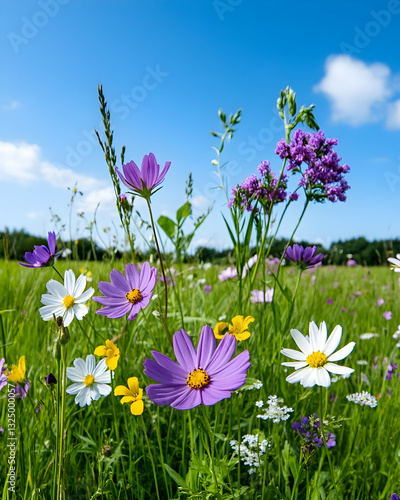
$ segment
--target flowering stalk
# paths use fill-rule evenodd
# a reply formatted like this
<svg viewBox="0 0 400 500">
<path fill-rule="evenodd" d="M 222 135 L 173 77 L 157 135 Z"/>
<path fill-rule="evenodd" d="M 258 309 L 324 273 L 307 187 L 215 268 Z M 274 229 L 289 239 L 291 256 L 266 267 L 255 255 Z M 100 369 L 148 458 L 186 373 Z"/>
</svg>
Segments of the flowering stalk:
<svg viewBox="0 0 400 500">
<path fill-rule="evenodd" d="M 65 423 L 65 409 L 66 387 L 66 347 L 63 345 L 61 345 L 62 376 L 62 402 L 60 419 L 59 452 L 58 470 L 57 493 L 57 498 L 62 500 L 63 496 L 62 485 L 63 458 L 64 429 Z"/>
<path fill-rule="evenodd" d="M 331 460 L 329 450 L 327 446 L 326 438 L 324 430 L 324 424 L 323 401 L 323 388 L 319 386 L 320 400 L 320 428 L 322 439 L 328 460 L 331 474 L 331 480 L 333 480 L 335 490 L 338 498 L 340 497 L 339 492 L 337 486 L 334 468 L 332 463 Z"/>
<path fill-rule="evenodd" d="M 150 197 L 146 199 L 149 211 L 151 223 L 152 228 L 159 260 L 163 278 L 164 280 L 165 301 L 164 314 L 164 326 L 167 336 L 169 343 L 173 346 L 172 338 L 168 328 L 167 321 L 168 300 L 167 281 L 163 263 L 162 257 L 159 246 L 154 222 L 151 207 Z"/>
<path fill-rule="evenodd" d="M 216 476 L 214 459 L 215 451 L 215 439 L 214 432 L 212 431 L 210 423 L 205 410 L 205 406 L 202 404 L 201 406 L 204 420 L 210 442 L 211 451 L 207 445 L 207 450 L 209 457 L 211 460 L 211 468 L 214 481 L 217 493 L 217 498 L 220 498 L 221 493 L 217 478 Z"/>
</svg>

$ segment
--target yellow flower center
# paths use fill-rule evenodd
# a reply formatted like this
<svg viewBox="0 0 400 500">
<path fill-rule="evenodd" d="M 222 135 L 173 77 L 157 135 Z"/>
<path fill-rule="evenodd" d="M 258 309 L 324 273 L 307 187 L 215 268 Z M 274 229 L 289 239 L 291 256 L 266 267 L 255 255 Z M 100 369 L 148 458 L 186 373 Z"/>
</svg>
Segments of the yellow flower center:
<svg viewBox="0 0 400 500">
<path fill-rule="evenodd" d="M 315 351 L 317 352 L 314 352 L 308 356 L 307 356 L 306 360 L 310 367 L 315 368 L 317 368 L 323 366 L 327 363 L 327 358 L 325 354 L 319 351 Z"/>
<path fill-rule="evenodd" d="M 142 299 L 142 295 L 139 289 L 134 289 L 132 290 L 126 294 L 126 298 L 130 303 L 135 304 L 141 300 Z"/>
<path fill-rule="evenodd" d="M 187 384 L 190 388 L 195 389 L 199 389 L 204 387 L 208 385 L 210 381 L 210 377 L 201 367 L 189 373 L 188 377 L 186 381 Z"/>
<path fill-rule="evenodd" d="M 87 374 L 84 380 L 84 384 L 89 387 L 93 385 L 95 381 L 95 379 L 93 375 Z"/>
<path fill-rule="evenodd" d="M 66 295 L 64 299 L 63 298 L 63 303 L 66 309 L 67 309 L 71 308 L 74 304 L 75 300 L 73 299 L 75 298 L 70 295 Z"/>
</svg>

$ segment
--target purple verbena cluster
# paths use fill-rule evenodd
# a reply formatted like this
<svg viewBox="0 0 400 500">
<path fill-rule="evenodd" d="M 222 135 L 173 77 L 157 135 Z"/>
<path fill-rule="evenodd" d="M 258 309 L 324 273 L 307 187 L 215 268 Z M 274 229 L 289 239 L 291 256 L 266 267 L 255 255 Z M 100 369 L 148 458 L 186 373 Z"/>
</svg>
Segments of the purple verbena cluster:
<svg viewBox="0 0 400 500">
<path fill-rule="evenodd" d="M 294 172 L 302 172 L 302 177 L 298 185 L 308 190 L 311 198 L 317 201 L 321 201 L 326 198 L 333 202 L 340 201 L 346 201 L 346 192 L 350 187 L 343 176 L 351 169 L 347 164 L 340 165 L 341 159 L 333 148 L 338 144 L 338 139 L 326 139 L 323 131 L 312 133 L 305 132 L 298 128 L 293 134 L 291 142 L 287 145 L 284 139 L 278 142 L 275 153 L 282 159 L 287 159 L 289 164 L 287 170 Z M 303 172 L 300 167 L 304 162 L 308 168 Z"/>
<path fill-rule="evenodd" d="M 306 444 L 311 444 L 321 448 L 323 444 L 322 434 L 320 430 L 321 424 L 318 417 L 315 413 L 312 417 L 302 417 L 300 422 L 296 422 L 292 423 L 292 427 L 296 433 L 300 435 Z M 336 443 L 336 436 L 332 433 L 326 431 L 325 437 L 327 448 L 335 447 Z"/>
<path fill-rule="evenodd" d="M 248 177 L 239 185 L 235 188 L 232 188 L 232 197 L 228 204 L 228 208 L 235 206 L 241 210 L 245 209 L 250 212 L 254 209 L 253 202 L 259 202 L 264 208 L 268 212 L 270 204 L 273 200 L 274 204 L 285 201 L 287 196 L 286 190 L 288 179 L 287 175 L 283 173 L 278 186 L 278 178 L 271 170 L 269 161 L 262 161 L 257 169 L 261 177 L 259 179 L 255 173 Z"/>
</svg>

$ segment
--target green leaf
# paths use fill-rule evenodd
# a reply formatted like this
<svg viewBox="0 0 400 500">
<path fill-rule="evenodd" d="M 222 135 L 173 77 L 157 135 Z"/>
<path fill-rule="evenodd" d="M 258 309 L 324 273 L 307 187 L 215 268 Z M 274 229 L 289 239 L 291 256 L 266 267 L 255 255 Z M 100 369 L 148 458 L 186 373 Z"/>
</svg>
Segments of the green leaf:
<svg viewBox="0 0 400 500">
<path fill-rule="evenodd" d="M 177 483 L 176 484 L 182 488 L 188 488 L 188 485 L 187 485 L 185 480 L 174 470 L 168 465 L 164 463 L 164 467 L 165 469 L 173 480 Z"/>
<path fill-rule="evenodd" d="M 171 240 L 173 239 L 175 232 L 176 223 L 168 217 L 164 215 L 160 216 L 157 222 L 161 228 Z"/>
<path fill-rule="evenodd" d="M 176 215 L 178 225 L 180 225 L 181 220 L 183 220 L 183 221 L 192 214 L 192 210 L 191 205 L 189 201 L 188 201 L 178 209 Z"/>
<path fill-rule="evenodd" d="M 236 241 L 231 229 L 224 215 L 221 213 L 222 216 L 226 225 L 232 241 L 234 247 L 236 247 Z"/>
</svg>

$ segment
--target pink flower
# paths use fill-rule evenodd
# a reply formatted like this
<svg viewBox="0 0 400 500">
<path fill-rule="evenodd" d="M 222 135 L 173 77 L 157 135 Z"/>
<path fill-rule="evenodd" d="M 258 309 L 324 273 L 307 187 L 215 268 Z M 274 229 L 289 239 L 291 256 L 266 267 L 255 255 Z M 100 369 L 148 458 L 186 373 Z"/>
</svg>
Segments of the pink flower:
<svg viewBox="0 0 400 500">
<path fill-rule="evenodd" d="M 381 307 L 384 303 L 385 302 L 384 299 L 380 298 L 379 298 L 377 302 L 378 306 Z"/>
<path fill-rule="evenodd" d="M 391 320 L 392 318 L 392 312 L 390 311 L 386 311 L 383 313 L 383 317 L 387 320 Z"/>
<path fill-rule="evenodd" d="M 327 300 L 327 304 L 330 305 L 333 303 L 333 299 L 329 298 Z"/>
<path fill-rule="evenodd" d="M 355 260 L 351 259 L 347 261 L 347 266 L 351 267 L 356 266 L 357 266 L 357 262 Z"/>
</svg>

